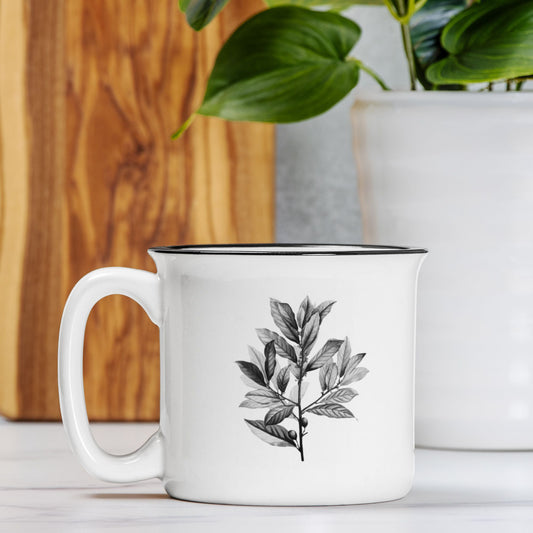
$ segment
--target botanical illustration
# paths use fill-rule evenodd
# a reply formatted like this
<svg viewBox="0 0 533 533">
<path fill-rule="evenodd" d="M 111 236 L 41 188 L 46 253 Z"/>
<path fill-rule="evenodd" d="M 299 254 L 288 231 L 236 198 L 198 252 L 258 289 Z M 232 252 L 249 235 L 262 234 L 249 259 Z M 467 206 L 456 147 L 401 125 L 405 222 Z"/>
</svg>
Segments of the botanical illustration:
<svg viewBox="0 0 533 533">
<path fill-rule="evenodd" d="M 358 395 L 357 391 L 347 386 L 364 379 L 368 372 L 366 368 L 359 366 L 366 353 L 351 354 L 350 339 L 329 339 L 313 354 L 322 322 L 331 311 L 335 301 L 326 301 L 314 306 L 307 295 L 300 305 L 296 315 L 290 305 L 271 298 L 270 305 L 272 318 L 280 333 L 269 329 L 257 329 L 257 334 L 264 347 L 261 351 L 249 345 L 249 361 L 236 361 L 243 374 L 243 381 L 253 389 L 246 394 L 240 407 L 252 409 L 268 409 L 262 419 L 244 419 L 250 430 L 260 439 L 273 446 L 295 448 L 298 452 L 304 462 L 304 437 L 309 434 L 309 415 L 315 415 L 338 419 L 355 417 L 351 410 L 344 405 L 350 402 Z M 303 400 L 311 380 L 318 380 L 321 392 L 312 400 Z"/>
</svg>

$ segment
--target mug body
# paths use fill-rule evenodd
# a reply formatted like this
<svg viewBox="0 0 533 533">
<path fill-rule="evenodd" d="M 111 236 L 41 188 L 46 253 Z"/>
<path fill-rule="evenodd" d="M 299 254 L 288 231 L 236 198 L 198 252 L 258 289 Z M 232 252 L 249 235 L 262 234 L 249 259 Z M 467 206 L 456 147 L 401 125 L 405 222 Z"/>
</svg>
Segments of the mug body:
<svg viewBox="0 0 533 533">
<path fill-rule="evenodd" d="M 165 489 L 171 497 L 204 502 L 271 505 L 308 505 L 364 503 L 398 499 L 411 489 L 414 462 L 413 387 L 416 289 L 418 271 L 426 250 L 388 247 L 259 245 L 155 248 L 149 251 L 157 265 L 162 302 L 161 349 L 161 428 Z"/>
</svg>

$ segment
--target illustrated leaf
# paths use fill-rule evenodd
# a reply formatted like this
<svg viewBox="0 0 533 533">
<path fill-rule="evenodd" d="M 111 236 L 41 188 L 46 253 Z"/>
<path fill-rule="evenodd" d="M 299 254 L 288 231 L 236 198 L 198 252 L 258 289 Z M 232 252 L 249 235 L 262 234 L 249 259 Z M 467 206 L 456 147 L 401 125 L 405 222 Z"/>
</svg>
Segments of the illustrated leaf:
<svg viewBox="0 0 533 533">
<path fill-rule="evenodd" d="M 291 415 L 293 410 L 295 406 L 291 405 L 292 406 L 281 405 L 273 408 L 269 410 L 265 416 L 264 422 L 267 427 L 274 424 L 278 424 Z"/>
<path fill-rule="evenodd" d="M 292 446 L 296 448 L 296 443 L 290 438 L 287 430 L 283 426 L 277 425 L 272 425 L 268 426 L 261 420 L 251 420 L 245 419 L 245 421 L 252 432 L 263 441 L 273 446 L 284 447 Z"/>
<path fill-rule="evenodd" d="M 363 367 L 359 367 L 352 369 L 347 369 L 346 373 L 341 382 L 343 386 L 344 385 L 348 385 L 355 382 L 362 380 L 369 372 L 369 370 Z"/>
<path fill-rule="evenodd" d="M 250 361 L 256 365 L 259 369 L 263 369 L 265 366 L 265 355 L 255 348 L 251 346 L 248 346 L 248 350 Z"/>
<path fill-rule="evenodd" d="M 287 342 L 284 338 L 275 332 L 272 331 L 265 328 L 261 328 L 256 330 L 258 336 L 261 341 L 266 344 L 274 339 L 276 346 L 276 352 L 279 356 L 290 360 L 296 363 L 297 359 L 296 353 L 294 347 Z"/>
<path fill-rule="evenodd" d="M 358 392 L 353 389 L 349 388 L 342 388 L 332 392 L 323 399 L 324 403 L 347 403 L 353 399 L 354 397 L 358 395 Z"/>
<path fill-rule="evenodd" d="M 325 404 L 317 404 L 306 411 L 317 415 L 326 416 L 332 418 L 354 418 L 353 414 L 350 410 L 343 406 L 337 403 L 329 403 Z"/>
<path fill-rule="evenodd" d="M 458 14 L 448 23 L 442 32 L 441 44 L 450 55 L 430 66 L 426 72 L 427 79 L 434 84 L 463 84 L 504 80 L 533 74 L 533 2 L 529 0 L 485 0 L 474 4 Z"/>
<path fill-rule="evenodd" d="M 264 409 L 266 407 L 264 404 L 254 401 L 256 400 L 250 400 L 249 399 L 242 401 L 239 405 L 239 407 L 248 408 L 260 408 Z"/>
<path fill-rule="evenodd" d="M 318 313 L 315 313 L 304 326 L 302 330 L 302 337 L 301 341 L 302 351 L 302 356 L 305 357 L 307 356 L 316 341 L 319 329 L 320 323 L 320 318 Z"/>
<path fill-rule="evenodd" d="M 284 335 L 295 343 L 299 343 L 298 328 L 294 314 L 290 305 L 271 298 L 270 300 L 271 314 L 275 323 Z"/>
<path fill-rule="evenodd" d="M 338 361 L 339 373 L 341 377 L 344 375 L 351 353 L 351 346 L 348 337 L 346 337 L 343 342 L 339 349 L 338 354 Z"/>
<path fill-rule="evenodd" d="M 292 345 L 291 345 L 282 337 L 278 335 L 275 339 L 276 347 L 276 351 L 279 356 L 287 359 L 291 361 L 296 362 L 297 358 L 295 350 Z"/>
<path fill-rule="evenodd" d="M 326 316 L 330 313 L 332 306 L 337 302 L 335 301 L 325 301 L 318 305 L 316 308 L 320 316 L 320 324 Z"/>
<path fill-rule="evenodd" d="M 203 102 L 197 113 L 233 120 L 285 123 L 307 119 L 327 111 L 355 87 L 359 78 L 359 64 L 355 61 L 346 59 L 348 54 L 359 39 L 361 32 L 360 26 L 336 13 L 315 11 L 300 7 L 283 5 L 262 11 L 245 22 L 232 34 L 220 51 L 210 76 Z"/>
<path fill-rule="evenodd" d="M 258 387 L 260 385 L 255 382 L 254 382 L 245 375 L 243 374 L 241 374 L 241 379 L 244 384 L 248 387 L 250 387 L 254 389 Z"/>
<path fill-rule="evenodd" d="M 338 369 L 336 364 L 332 362 L 325 365 L 320 369 L 319 377 L 319 381 L 321 386 L 322 391 L 326 391 L 330 389 L 335 386 L 338 376 Z"/>
<path fill-rule="evenodd" d="M 275 369 L 276 365 L 276 358 L 275 341 L 271 341 L 266 344 L 264 349 L 265 361 L 265 370 L 266 382 L 268 383 L 271 379 L 274 374 Z"/>
<path fill-rule="evenodd" d="M 429 82 L 425 76 L 425 70 L 432 64 L 446 56 L 447 53 L 442 46 L 440 40 L 441 32 L 446 25 L 455 15 L 464 10 L 467 5 L 467 0 L 427 0 L 424 6 L 413 14 L 409 23 L 411 39 L 416 60 L 417 74 L 418 79 L 426 89 L 430 89 L 434 86 Z"/>
<path fill-rule="evenodd" d="M 290 370 L 289 366 L 286 366 L 281 369 L 277 377 L 277 384 L 278 388 L 282 395 L 284 393 L 288 385 L 290 377 Z"/>
<path fill-rule="evenodd" d="M 297 322 L 299 327 L 303 327 L 306 324 L 314 310 L 314 307 L 310 301 L 309 296 L 307 296 L 300 305 L 297 316 Z"/>
<path fill-rule="evenodd" d="M 345 369 L 345 376 L 348 375 L 352 375 L 355 371 L 357 367 L 362 360 L 366 354 L 364 353 L 358 353 L 358 354 L 351 356 L 348 360 L 348 362 Z M 344 378 L 343 381 L 344 383 Z"/>
<path fill-rule="evenodd" d="M 334 355 L 339 351 L 339 349 L 343 343 L 343 341 L 336 339 L 329 339 L 326 343 L 320 350 L 309 362 L 306 368 L 306 371 L 311 371 L 320 368 L 325 364 L 329 362 Z"/>
<path fill-rule="evenodd" d="M 300 368 L 297 364 L 291 363 L 289 366 L 290 370 L 293 375 L 297 380 L 301 378 L 300 377 L 301 372 Z"/>
<path fill-rule="evenodd" d="M 186 15 L 187 21 L 192 28 L 198 31 L 205 27 L 223 8 L 227 4 L 229 0 L 180 0 L 179 3 L 180 8 Z"/>
<path fill-rule="evenodd" d="M 282 369 L 277 359 L 276 362 L 275 367 L 273 375 L 271 379 L 271 382 L 277 384 L 277 380 L 279 373 L 281 370 Z"/>
<path fill-rule="evenodd" d="M 272 406 L 282 402 L 281 401 L 276 393 L 268 389 L 259 389 L 248 392 L 245 396 L 246 398 L 260 404 L 264 407 Z"/>
<path fill-rule="evenodd" d="M 245 361 L 236 361 L 236 362 L 240 368 L 244 375 L 259 385 L 266 386 L 265 380 L 264 379 L 263 374 L 259 368 L 253 363 Z"/>
<path fill-rule="evenodd" d="M 295 385 L 291 390 L 288 397 L 292 401 L 296 403 L 298 402 L 298 385 Z M 308 382 L 302 382 L 301 385 L 301 398 L 303 399 L 307 391 L 309 384 Z"/>
</svg>

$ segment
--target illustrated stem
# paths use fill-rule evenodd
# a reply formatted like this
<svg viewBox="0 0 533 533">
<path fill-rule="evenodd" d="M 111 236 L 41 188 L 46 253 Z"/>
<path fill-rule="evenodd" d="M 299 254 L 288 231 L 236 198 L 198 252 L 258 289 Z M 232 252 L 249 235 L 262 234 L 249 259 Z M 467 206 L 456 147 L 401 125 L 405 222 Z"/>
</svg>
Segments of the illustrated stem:
<svg viewBox="0 0 533 533">
<path fill-rule="evenodd" d="M 299 437 L 300 445 L 299 449 L 302 463 L 304 461 L 304 457 L 303 436 L 302 411 L 301 404 L 301 383 L 302 379 L 300 377 L 298 384 L 298 415 L 299 433 Z"/>
<path fill-rule="evenodd" d="M 298 390 L 298 415 L 299 437 L 299 449 L 301 460 L 304 463 L 304 448 L 303 444 L 304 430 L 302 418 L 303 413 L 302 408 L 302 382 L 304 374 L 304 370 L 303 370 L 305 363 L 304 350 L 300 340 L 301 358 L 299 367 Z M 299 332 L 299 336 L 301 337 L 301 332 Z"/>
</svg>

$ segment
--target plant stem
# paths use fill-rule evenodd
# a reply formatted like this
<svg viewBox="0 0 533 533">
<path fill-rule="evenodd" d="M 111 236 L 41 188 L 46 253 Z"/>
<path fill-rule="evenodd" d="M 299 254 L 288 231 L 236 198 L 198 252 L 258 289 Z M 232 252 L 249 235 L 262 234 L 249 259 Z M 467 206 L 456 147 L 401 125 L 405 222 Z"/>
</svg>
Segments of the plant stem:
<svg viewBox="0 0 533 533">
<path fill-rule="evenodd" d="M 410 89 L 414 91 L 416 90 L 416 78 L 417 80 L 416 72 L 415 59 L 414 52 L 411 39 L 410 30 L 408 22 L 401 24 L 401 28 L 403 44 L 408 64 L 409 69 L 410 83 Z"/>
<path fill-rule="evenodd" d="M 388 91 L 392 90 L 386 85 L 384 80 L 372 69 L 366 65 L 361 61 L 355 58 L 349 57 L 347 60 L 357 64 L 359 68 L 371 76 L 380 86 L 383 90 Z"/>
<path fill-rule="evenodd" d="M 177 131 L 172 134 L 171 139 L 176 139 L 180 137 L 188 128 L 196 117 L 196 113 L 193 113 L 180 127 Z"/>
<path fill-rule="evenodd" d="M 299 436 L 299 449 L 302 463 L 304 460 L 303 434 L 302 414 L 301 397 L 302 369 L 300 375 L 298 382 L 298 414 Z M 303 367 L 303 362 L 302 365 Z"/>
</svg>

